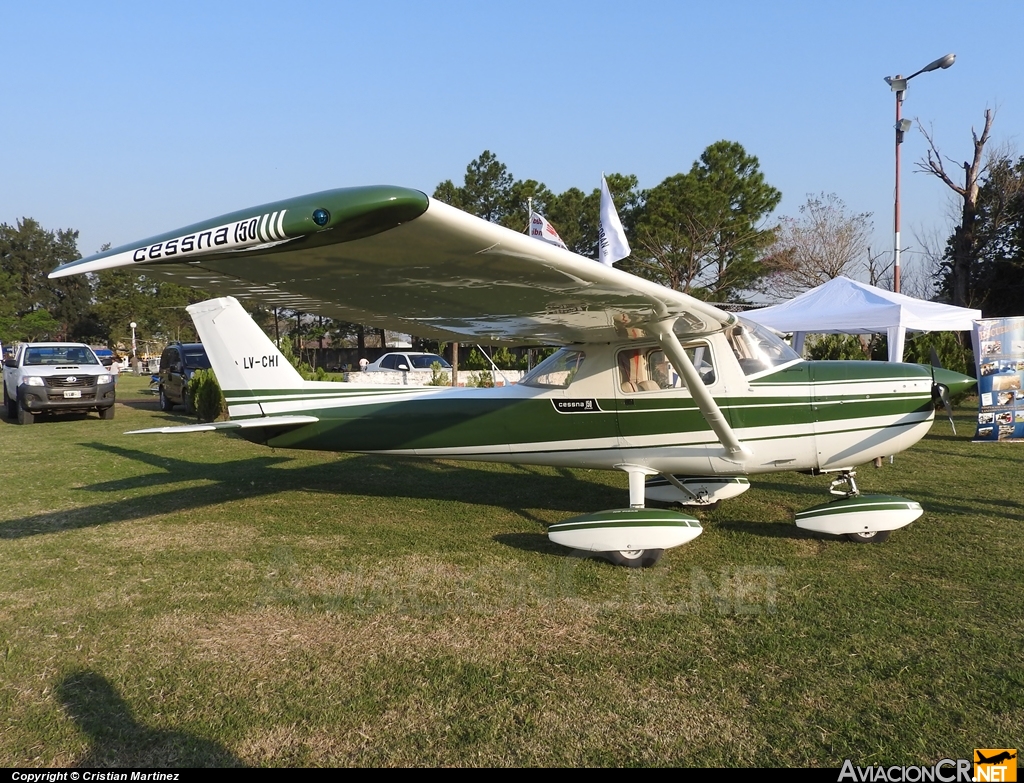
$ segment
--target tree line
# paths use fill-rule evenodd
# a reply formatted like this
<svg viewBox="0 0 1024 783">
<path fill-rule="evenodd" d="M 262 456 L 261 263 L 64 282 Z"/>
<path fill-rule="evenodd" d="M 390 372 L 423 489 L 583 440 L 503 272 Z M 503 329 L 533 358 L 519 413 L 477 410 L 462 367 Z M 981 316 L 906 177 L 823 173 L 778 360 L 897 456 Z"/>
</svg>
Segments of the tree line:
<svg viewBox="0 0 1024 783">
<path fill-rule="evenodd" d="M 32 218 L 24 218 L 13 225 L 0 224 L 0 342 L 44 340 L 73 341 L 101 345 L 131 345 L 131 323 L 136 322 L 136 334 L 162 343 L 175 339 L 196 339 L 192 322 L 184 308 L 189 304 L 210 297 L 204 292 L 158 280 L 154 276 L 132 270 L 111 270 L 95 275 L 73 276 L 50 281 L 47 276 L 55 267 L 82 257 L 77 249 L 78 231 L 70 229 L 47 230 Z"/>
<path fill-rule="evenodd" d="M 766 182 L 757 159 L 736 142 L 720 141 L 709 146 L 687 172 L 673 175 L 650 190 L 640 190 L 636 175 L 615 173 L 605 177 L 634 253 L 619 263 L 618 267 L 694 296 L 715 301 L 741 301 L 767 269 L 758 263 L 775 239 L 775 228 L 767 222 L 782 198 L 781 192 Z M 594 259 L 598 255 L 600 188 L 585 192 L 575 186 L 557 195 L 538 180 L 517 180 L 491 151 L 485 151 L 468 165 L 461 186 L 448 179 L 436 187 L 433 197 L 482 218 L 522 232 L 528 223 L 527 202 L 553 224 L 570 251 Z"/>
</svg>

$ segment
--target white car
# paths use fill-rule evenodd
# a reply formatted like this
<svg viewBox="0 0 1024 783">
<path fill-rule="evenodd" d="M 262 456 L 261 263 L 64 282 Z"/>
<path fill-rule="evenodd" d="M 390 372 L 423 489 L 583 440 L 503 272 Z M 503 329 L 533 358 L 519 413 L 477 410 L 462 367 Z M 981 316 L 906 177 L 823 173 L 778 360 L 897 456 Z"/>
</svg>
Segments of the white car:
<svg viewBox="0 0 1024 783">
<path fill-rule="evenodd" d="M 451 366 L 444 358 L 437 354 L 418 352 L 394 352 L 386 354 L 367 366 L 366 371 L 408 371 L 423 370 L 430 371 L 434 363 L 438 363 L 443 370 L 450 370 Z"/>
<path fill-rule="evenodd" d="M 114 415 L 115 391 L 115 379 L 108 369 L 104 367 L 91 348 L 82 343 L 27 343 L 19 346 L 16 355 L 4 360 L 3 396 L 8 420 L 17 420 L 19 424 L 31 424 L 38 413 L 68 411 L 97 411 L 101 419 L 112 419 Z"/>
</svg>

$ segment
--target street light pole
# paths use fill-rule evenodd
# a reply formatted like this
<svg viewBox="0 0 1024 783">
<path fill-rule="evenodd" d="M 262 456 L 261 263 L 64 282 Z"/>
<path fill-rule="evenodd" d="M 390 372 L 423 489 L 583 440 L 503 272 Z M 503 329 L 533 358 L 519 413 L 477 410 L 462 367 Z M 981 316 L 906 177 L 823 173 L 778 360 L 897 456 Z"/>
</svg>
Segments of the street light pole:
<svg viewBox="0 0 1024 783">
<path fill-rule="evenodd" d="M 921 73 L 950 67 L 955 62 L 955 54 L 950 53 L 934 61 L 905 79 L 898 74 L 894 77 L 885 77 L 886 82 L 896 94 L 895 157 L 894 225 L 894 271 L 893 290 L 898 294 L 901 289 L 901 270 L 900 259 L 901 249 L 900 226 L 900 148 L 905 132 L 910 129 L 913 121 L 902 119 L 901 109 L 908 81 Z"/>
<path fill-rule="evenodd" d="M 136 331 L 137 324 L 133 320 L 130 325 L 132 332 L 132 353 L 133 369 L 137 374 L 139 365 L 137 354 L 136 335 Z"/>
</svg>

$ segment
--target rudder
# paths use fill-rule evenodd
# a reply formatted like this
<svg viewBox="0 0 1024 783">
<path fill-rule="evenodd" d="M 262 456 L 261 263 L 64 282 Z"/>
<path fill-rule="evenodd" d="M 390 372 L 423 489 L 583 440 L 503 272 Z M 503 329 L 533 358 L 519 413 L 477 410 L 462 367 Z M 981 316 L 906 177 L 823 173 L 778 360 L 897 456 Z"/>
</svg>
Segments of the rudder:
<svg viewBox="0 0 1024 783">
<path fill-rule="evenodd" d="M 229 414 L 233 416 L 264 415 L 256 397 L 259 392 L 266 390 L 296 390 L 303 386 L 304 380 L 234 297 L 222 297 L 194 304 L 187 307 L 229 407 Z"/>
</svg>

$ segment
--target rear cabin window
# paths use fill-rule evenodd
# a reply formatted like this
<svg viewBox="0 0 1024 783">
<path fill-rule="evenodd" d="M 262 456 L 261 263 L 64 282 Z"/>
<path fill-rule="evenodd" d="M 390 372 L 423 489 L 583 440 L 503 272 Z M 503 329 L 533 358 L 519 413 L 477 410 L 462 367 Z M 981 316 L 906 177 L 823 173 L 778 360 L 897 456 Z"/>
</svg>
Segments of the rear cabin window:
<svg viewBox="0 0 1024 783">
<path fill-rule="evenodd" d="M 185 362 L 187 366 L 191 368 L 210 369 L 211 367 L 208 357 L 204 349 L 197 349 L 195 350 L 185 350 Z"/>
<path fill-rule="evenodd" d="M 428 354 L 423 355 L 415 355 L 408 357 L 412 364 L 410 369 L 431 369 L 433 363 L 438 363 L 443 370 L 449 367 L 448 362 L 438 355 Z"/>
<path fill-rule="evenodd" d="M 617 359 L 619 372 L 620 388 L 625 393 L 656 391 L 675 388 L 685 388 L 685 383 L 683 379 L 660 347 L 649 347 L 619 351 Z M 684 350 L 706 386 L 715 382 L 715 373 L 710 348 L 703 343 L 684 346 Z"/>
<path fill-rule="evenodd" d="M 521 380 L 520 384 L 528 386 L 546 388 L 567 388 L 573 381 L 584 361 L 585 355 L 582 351 L 566 349 L 561 349 L 538 365 Z"/>
</svg>

